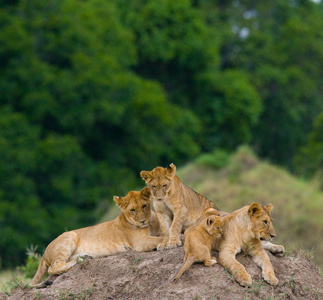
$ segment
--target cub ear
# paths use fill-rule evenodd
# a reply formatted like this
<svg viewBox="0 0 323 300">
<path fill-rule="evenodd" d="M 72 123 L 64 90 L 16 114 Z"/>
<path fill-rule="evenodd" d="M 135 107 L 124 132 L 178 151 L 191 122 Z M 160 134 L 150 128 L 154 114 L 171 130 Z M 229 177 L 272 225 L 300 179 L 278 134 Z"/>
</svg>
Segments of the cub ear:
<svg viewBox="0 0 323 300">
<path fill-rule="evenodd" d="M 274 208 L 272 204 L 267 204 L 269 205 L 266 205 L 263 207 L 268 213 Z"/>
<path fill-rule="evenodd" d="M 213 226 L 214 220 L 214 219 L 211 215 L 211 217 L 208 217 L 206 221 L 206 224 L 209 228 L 212 224 Z"/>
<path fill-rule="evenodd" d="M 251 204 L 248 210 L 248 213 L 250 217 L 260 215 L 262 211 L 262 208 L 260 204 L 256 202 L 255 202 Z"/>
<path fill-rule="evenodd" d="M 169 166 L 168 165 L 166 169 L 167 175 L 169 175 L 174 176 L 176 171 L 176 167 L 172 162 Z"/>
<path fill-rule="evenodd" d="M 128 203 L 125 198 L 125 197 L 114 196 L 113 199 L 119 208 L 123 208 L 127 207 Z"/>
<path fill-rule="evenodd" d="M 141 178 L 145 181 L 147 181 L 151 176 L 149 171 L 141 171 L 140 174 Z"/>
<path fill-rule="evenodd" d="M 146 187 L 142 189 L 140 193 L 142 197 L 143 198 L 148 201 L 150 200 L 150 197 L 151 193 L 149 188 L 147 187 Z"/>
</svg>

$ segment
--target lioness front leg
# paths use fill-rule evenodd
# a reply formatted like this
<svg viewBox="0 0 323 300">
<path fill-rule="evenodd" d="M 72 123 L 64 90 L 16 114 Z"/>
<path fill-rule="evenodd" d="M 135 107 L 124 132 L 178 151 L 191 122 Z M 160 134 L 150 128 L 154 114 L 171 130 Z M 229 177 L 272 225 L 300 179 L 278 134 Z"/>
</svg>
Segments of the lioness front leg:
<svg viewBox="0 0 323 300">
<path fill-rule="evenodd" d="M 250 253 L 252 256 L 254 261 L 262 270 L 262 276 L 266 282 L 267 282 L 272 285 L 276 285 L 278 284 L 278 280 L 275 275 L 273 267 L 267 254 L 263 248 L 260 242 L 259 242 L 250 249 Z"/>
<path fill-rule="evenodd" d="M 252 279 L 250 275 L 248 274 L 243 265 L 238 262 L 235 258 L 235 253 L 234 251 L 220 250 L 218 259 L 218 263 L 225 267 L 232 275 L 235 280 L 241 285 L 244 286 L 248 286 L 252 284 Z"/>
<path fill-rule="evenodd" d="M 155 249 L 157 249 L 158 245 L 163 242 L 163 238 L 159 237 L 148 236 L 148 237 L 143 238 L 140 242 L 141 244 L 134 247 L 132 248 L 136 251 L 151 251 Z"/>
</svg>

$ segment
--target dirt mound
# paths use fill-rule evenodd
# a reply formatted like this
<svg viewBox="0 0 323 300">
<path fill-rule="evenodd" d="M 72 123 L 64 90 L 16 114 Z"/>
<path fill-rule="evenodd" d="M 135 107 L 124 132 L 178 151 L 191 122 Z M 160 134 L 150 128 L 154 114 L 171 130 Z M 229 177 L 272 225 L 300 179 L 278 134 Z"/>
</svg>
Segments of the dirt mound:
<svg viewBox="0 0 323 300">
<path fill-rule="evenodd" d="M 279 257 L 269 255 L 280 283 L 277 287 L 272 287 L 262 280 L 261 271 L 248 255 L 240 254 L 236 257 L 246 268 L 248 273 L 252 276 L 254 283 L 250 288 L 244 288 L 234 281 L 229 273 L 221 266 L 217 264 L 208 268 L 201 264 L 195 264 L 176 282 L 171 281 L 182 266 L 184 252 L 182 247 L 172 250 L 157 252 L 127 252 L 104 258 L 94 259 L 87 259 L 83 262 L 78 264 L 66 273 L 59 276 L 52 276 L 47 279 L 54 283 L 46 288 L 37 290 L 25 288 L 16 288 L 8 299 L 102 299 L 214 299 L 323 299 L 323 278 L 314 264 L 303 255 L 296 253 L 291 256 Z M 214 252 L 216 258 L 218 253 Z"/>
</svg>

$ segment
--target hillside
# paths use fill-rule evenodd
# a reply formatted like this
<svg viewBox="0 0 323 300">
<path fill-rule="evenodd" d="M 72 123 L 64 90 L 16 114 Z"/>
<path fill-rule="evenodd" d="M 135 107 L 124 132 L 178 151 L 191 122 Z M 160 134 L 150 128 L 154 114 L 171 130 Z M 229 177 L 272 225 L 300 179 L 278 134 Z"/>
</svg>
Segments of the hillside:
<svg viewBox="0 0 323 300">
<path fill-rule="evenodd" d="M 287 257 L 276 257 L 269 254 L 280 284 L 276 287 L 270 286 L 261 279 L 261 271 L 248 255 L 239 254 L 238 259 L 246 268 L 255 283 L 247 289 L 242 287 L 232 279 L 230 274 L 221 266 L 217 264 L 211 267 L 206 267 L 201 264 L 195 264 L 176 282 L 171 281 L 182 265 L 184 252 L 182 247 L 176 249 L 156 252 L 127 252 L 104 258 L 96 259 L 88 259 L 72 268 L 67 273 L 49 278 L 54 283 L 47 288 L 38 290 L 25 288 L 16 288 L 10 297 L 3 294 L 0 299 L 19 300 L 50 299 L 172 299 L 246 299 L 323 299 L 323 278 L 314 264 L 303 255 L 296 253 Z"/>
</svg>

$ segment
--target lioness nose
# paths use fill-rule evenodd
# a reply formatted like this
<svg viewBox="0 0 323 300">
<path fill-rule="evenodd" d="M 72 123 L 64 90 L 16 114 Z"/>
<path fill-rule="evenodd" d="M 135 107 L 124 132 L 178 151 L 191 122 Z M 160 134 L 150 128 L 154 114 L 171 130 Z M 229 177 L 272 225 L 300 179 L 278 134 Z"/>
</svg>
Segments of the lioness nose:
<svg viewBox="0 0 323 300">
<path fill-rule="evenodd" d="M 270 237 L 273 238 L 277 235 L 275 234 L 270 234 Z"/>
</svg>

